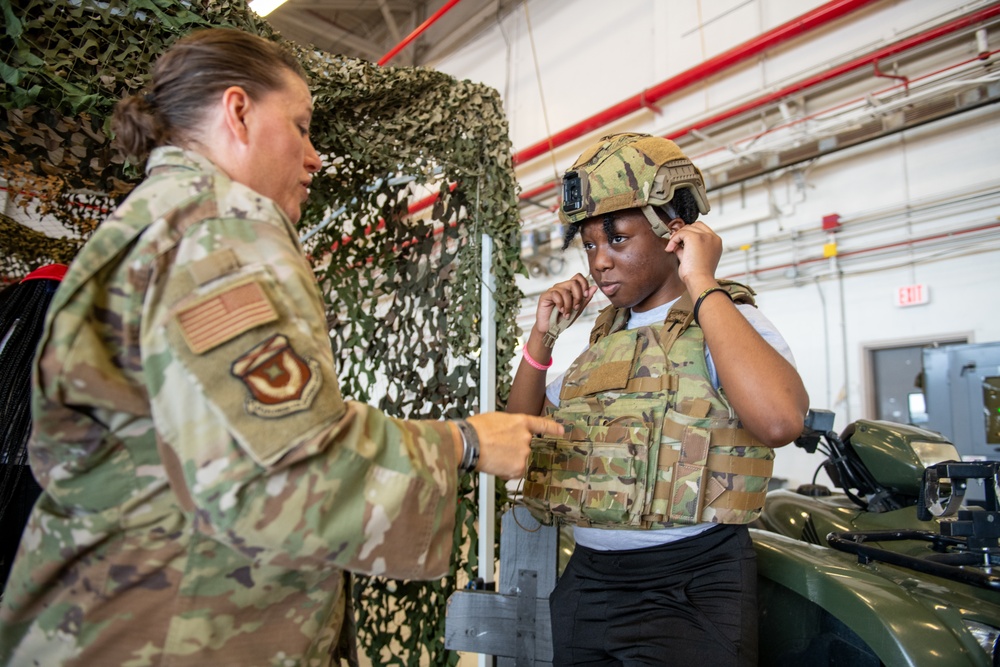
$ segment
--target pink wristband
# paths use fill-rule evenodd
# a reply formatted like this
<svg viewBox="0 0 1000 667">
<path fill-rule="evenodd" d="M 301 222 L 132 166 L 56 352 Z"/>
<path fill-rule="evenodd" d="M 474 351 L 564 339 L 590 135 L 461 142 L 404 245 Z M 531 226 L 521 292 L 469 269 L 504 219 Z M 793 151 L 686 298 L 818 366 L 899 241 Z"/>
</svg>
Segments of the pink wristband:
<svg viewBox="0 0 1000 667">
<path fill-rule="evenodd" d="M 526 343 L 522 350 L 522 356 L 527 363 L 534 368 L 541 371 L 545 371 L 552 366 L 553 361 L 551 360 L 546 364 L 542 364 L 532 358 L 527 349 Z"/>
</svg>

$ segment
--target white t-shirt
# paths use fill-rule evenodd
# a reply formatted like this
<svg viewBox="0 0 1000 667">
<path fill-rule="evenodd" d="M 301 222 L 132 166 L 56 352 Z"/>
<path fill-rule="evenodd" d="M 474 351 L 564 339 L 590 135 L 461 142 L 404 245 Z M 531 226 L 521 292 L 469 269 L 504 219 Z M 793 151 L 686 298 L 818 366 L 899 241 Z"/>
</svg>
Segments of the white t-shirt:
<svg viewBox="0 0 1000 667">
<path fill-rule="evenodd" d="M 711 523 L 698 524 L 651 530 L 622 530 L 595 528 L 574 527 L 574 536 L 577 543 L 589 548 L 603 551 L 628 550 L 658 546 L 696 535 L 718 525 Z M 760 335 L 769 344 L 794 366 L 794 358 L 787 343 L 769 320 L 754 306 L 737 303 L 737 308 Z M 643 312 L 632 312 L 627 323 L 628 329 L 661 324 L 676 300 Z M 546 386 L 546 398 L 557 406 L 566 373 L 561 373 Z M 719 378 L 707 344 L 705 354 L 709 376 L 715 389 L 719 389 Z"/>
</svg>

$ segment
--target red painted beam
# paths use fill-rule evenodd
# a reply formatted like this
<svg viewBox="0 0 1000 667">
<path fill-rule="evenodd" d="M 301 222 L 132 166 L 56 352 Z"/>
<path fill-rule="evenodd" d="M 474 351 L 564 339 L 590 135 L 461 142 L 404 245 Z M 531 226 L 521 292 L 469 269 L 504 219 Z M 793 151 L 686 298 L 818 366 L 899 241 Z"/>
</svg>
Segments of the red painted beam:
<svg viewBox="0 0 1000 667">
<path fill-rule="evenodd" d="M 637 94 L 518 152 L 512 157 L 515 165 L 521 164 L 643 108 L 667 96 L 743 62 L 762 52 L 828 24 L 852 12 L 874 3 L 879 0 L 834 0 L 703 62 L 698 65 Z"/>
<path fill-rule="evenodd" d="M 461 0 L 450 0 L 433 15 L 425 21 L 379 60 L 377 64 L 381 66 L 385 64 L 416 38 L 432 25 L 457 4 Z"/>
<path fill-rule="evenodd" d="M 761 107 L 851 72 L 873 64 L 881 60 L 927 43 L 994 17 L 1000 14 L 1000 2 L 976 12 L 889 45 L 873 52 L 778 90 L 701 120 L 689 126 L 671 132 L 663 136 L 669 139 L 674 140 L 696 130 L 702 129 Z M 530 199 L 555 189 L 559 184 L 559 180 L 553 180 L 521 193 L 520 200 Z"/>
<path fill-rule="evenodd" d="M 885 47 L 865 56 L 853 60 L 769 94 L 700 121 L 686 128 L 664 135 L 669 139 L 675 139 L 695 130 L 701 129 L 747 112 L 869 65 L 876 65 L 881 60 L 929 42 L 993 17 L 1000 14 L 1000 4 L 996 4 L 950 22 Z"/>
</svg>

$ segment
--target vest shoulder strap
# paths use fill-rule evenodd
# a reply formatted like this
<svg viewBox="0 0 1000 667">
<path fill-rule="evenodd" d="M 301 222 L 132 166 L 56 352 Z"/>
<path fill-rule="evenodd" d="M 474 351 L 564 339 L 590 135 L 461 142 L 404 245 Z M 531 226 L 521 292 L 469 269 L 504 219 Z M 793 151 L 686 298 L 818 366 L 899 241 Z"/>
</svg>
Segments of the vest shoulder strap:
<svg viewBox="0 0 1000 667">
<path fill-rule="evenodd" d="M 734 281 L 721 279 L 717 281 L 730 295 L 735 303 L 751 305 L 756 307 L 755 298 L 756 292 L 750 287 L 744 284 Z"/>
<path fill-rule="evenodd" d="M 618 309 L 612 305 L 608 305 L 600 311 L 590 334 L 590 345 L 596 344 L 597 342 L 611 333 L 624 328 L 625 321 L 626 309 Z"/>
<path fill-rule="evenodd" d="M 664 354 L 669 354 L 674 342 L 686 331 L 693 321 L 693 305 L 690 295 L 685 291 L 670 310 L 659 333 L 659 342 Z"/>
</svg>

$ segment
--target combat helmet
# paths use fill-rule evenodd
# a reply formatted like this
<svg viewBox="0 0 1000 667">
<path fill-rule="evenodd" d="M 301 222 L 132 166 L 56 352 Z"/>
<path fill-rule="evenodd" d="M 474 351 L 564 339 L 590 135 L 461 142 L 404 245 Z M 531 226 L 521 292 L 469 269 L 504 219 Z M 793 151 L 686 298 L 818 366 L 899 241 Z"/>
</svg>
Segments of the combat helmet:
<svg viewBox="0 0 1000 667">
<path fill-rule="evenodd" d="M 623 133 L 606 136 L 586 149 L 563 177 L 563 202 L 559 210 L 560 220 L 565 224 L 579 223 L 587 218 L 629 208 L 640 208 L 659 237 L 670 236 L 669 230 L 652 207 L 666 207 L 678 188 L 686 188 L 693 194 L 700 212 L 705 215 L 710 209 L 702 173 L 683 153 L 675 143 L 665 138 L 636 133 Z"/>
</svg>

